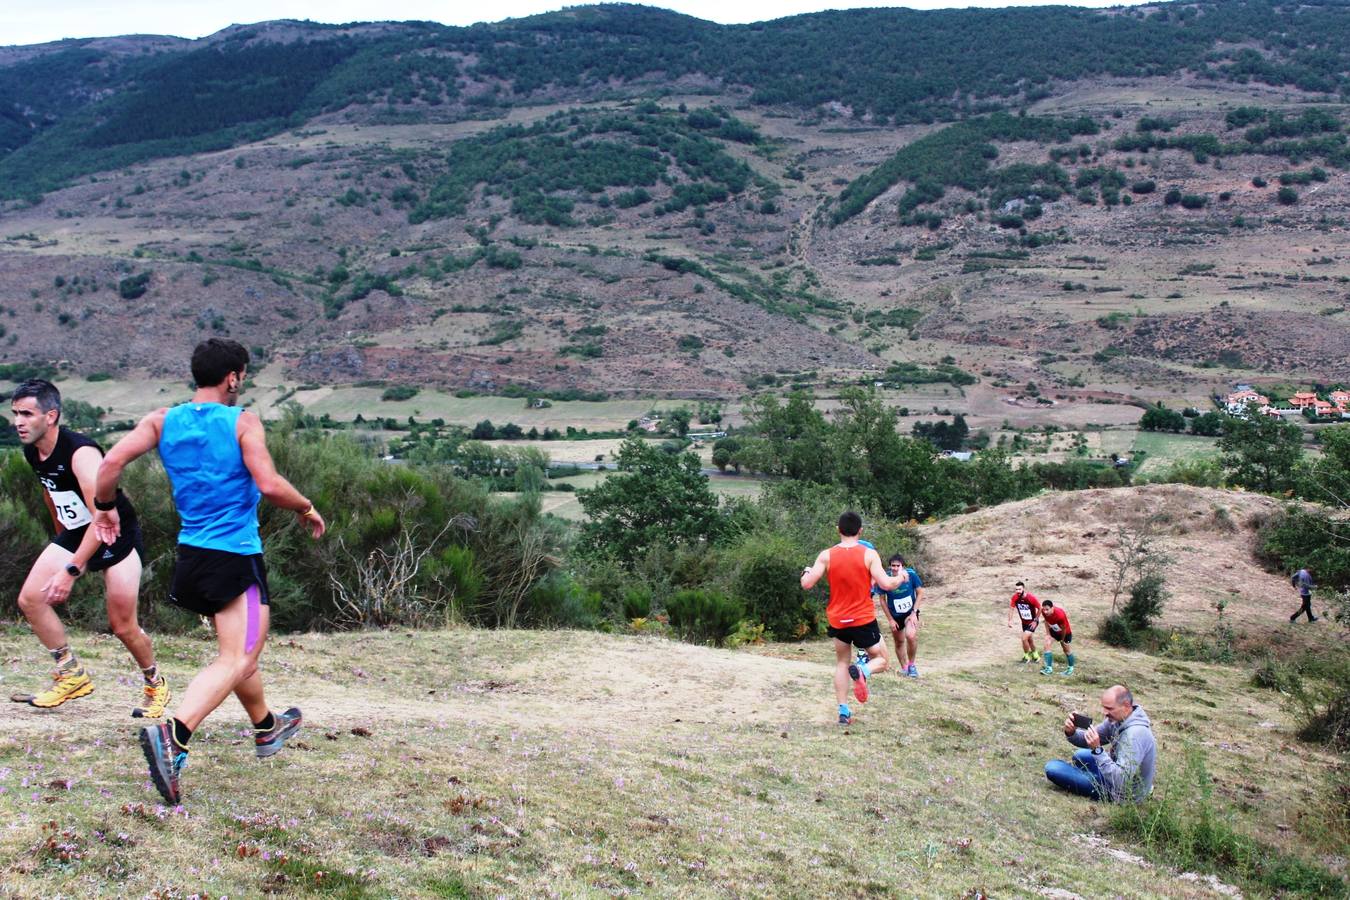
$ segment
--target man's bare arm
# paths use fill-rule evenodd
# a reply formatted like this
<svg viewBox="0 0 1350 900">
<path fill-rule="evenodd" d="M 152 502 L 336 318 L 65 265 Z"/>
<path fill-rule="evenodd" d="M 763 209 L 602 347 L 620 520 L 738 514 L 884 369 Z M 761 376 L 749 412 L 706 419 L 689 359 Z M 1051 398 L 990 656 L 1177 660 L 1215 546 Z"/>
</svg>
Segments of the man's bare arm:
<svg viewBox="0 0 1350 900">
<path fill-rule="evenodd" d="M 828 551 L 820 551 L 813 565 L 807 568 L 803 573 L 800 580 L 801 586 L 804 590 L 811 590 L 826 573 L 828 564 Z"/>
<path fill-rule="evenodd" d="M 131 432 L 118 441 L 103 458 L 97 470 L 93 498 L 96 504 L 100 502 L 106 505 L 115 501 L 121 475 L 128 464 L 157 446 L 167 408 L 161 408 L 144 417 Z M 116 509 L 100 510 L 95 507 L 92 529 L 100 542 L 111 545 L 120 536 L 120 518 Z"/>
<path fill-rule="evenodd" d="M 326 529 L 326 524 L 311 502 L 284 477 L 278 473 L 266 445 L 264 430 L 260 419 L 251 412 L 245 411 L 240 414 L 236 431 L 244 464 L 249 471 L 263 497 L 276 506 L 296 512 L 301 521 L 315 539 L 320 537 Z"/>
</svg>

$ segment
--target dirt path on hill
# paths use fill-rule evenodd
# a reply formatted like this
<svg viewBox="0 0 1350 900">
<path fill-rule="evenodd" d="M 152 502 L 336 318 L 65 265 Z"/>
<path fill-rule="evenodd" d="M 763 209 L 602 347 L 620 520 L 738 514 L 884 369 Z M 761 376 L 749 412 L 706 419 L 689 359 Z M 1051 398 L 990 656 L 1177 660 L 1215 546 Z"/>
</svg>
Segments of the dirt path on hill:
<svg viewBox="0 0 1350 900">
<path fill-rule="evenodd" d="M 472 726 L 643 734 L 678 725 L 703 726 L 723 721 L 789 723 L 820 714 L 823 661 L 809 654 L 797 662 L 690 645 L 664 639 L 618 638 L 600 634 L 568 633 L 554 652 L 511 657 L 510 638 L 501 641 L 507 655 L 495 669 L 501 674 L 489 679 L 440 680 L 434 671 L 405 678 L 353 676 L 350 670 L 318 677 L 287 670 L 294 652 L 281 648 L 264 655 L 263 666 L 270 702 L 277 708 L 298 704 L 306 714 L 307 728 L 323 732 L 406 724 L 460 723 Z M 8 702 L 0 710 L 9 731 L 57 740 L 76 729 L 85 734 L 91 724 L 129 733 L 144 723 L 128 717 L 138 693 L 128 677 L 114 682 L 101 660 L 90 668 L 98 686 L 90 696 L 47 711 Z M 236 702 L 227 698 L 207 727 L 245 727 Z M 4 695 L 35 686 L 39 663 L 33 662 L 23 673 L 3 679 Z M 178 665 L 167 670 L 176 696 L 181 697 L 191 670 Z M 495 638 L 481 632 L 484 645 Z M 121 665 L 114 656 L 107 667 Z"/>
</svg>

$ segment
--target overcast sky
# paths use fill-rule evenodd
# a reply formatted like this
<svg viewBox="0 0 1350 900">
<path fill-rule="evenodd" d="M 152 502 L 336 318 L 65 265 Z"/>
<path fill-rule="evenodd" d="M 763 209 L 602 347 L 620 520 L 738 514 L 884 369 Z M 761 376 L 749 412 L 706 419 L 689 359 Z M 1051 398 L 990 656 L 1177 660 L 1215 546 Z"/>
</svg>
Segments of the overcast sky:
<svg viewBox="0 0 1350 900">
<path fill-rule="evenodd" d="M 424 20 L 458 25 L 520 17 L 579 4 L 547 0 L 500 0 L 487 4 L 440 0 L 243 0 L 15 0 L 0 0 L 0 45 L 32 44 L 67 38 L 136 34 L 164 34 L 195 38 L 213 33 L 229 25 L 287 18 L 332 23 L 380 20 Z M 1071 4 L 1052 0 L 914 0 L 901 4 L 859 0 L 671 0 L 651 4 L 720 23 L 747 23 L 825 9 L 895 6 L 926 9 L 950 7 L 998 7 L 1044 5 L 1069 5 L 1095 7 L 1122 5 L 1121 0 L 1080 0 Z"/>
</svg>

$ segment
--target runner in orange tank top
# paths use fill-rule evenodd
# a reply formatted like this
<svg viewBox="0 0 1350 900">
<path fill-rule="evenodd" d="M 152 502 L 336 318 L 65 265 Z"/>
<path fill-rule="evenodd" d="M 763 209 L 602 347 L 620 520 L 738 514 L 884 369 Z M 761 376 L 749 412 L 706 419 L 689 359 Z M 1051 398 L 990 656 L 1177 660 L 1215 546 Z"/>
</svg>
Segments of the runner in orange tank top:
<svg viewBox="0 0 1350 900">
<path fill-rule="evenodd" d="M 858 542 L 862 524 L 860 515 L 852 511 L 843 513 L 838 522 L 840 544 L 820 552 L 813 565 L 803 570 L 801 588 L 808 590 L 815 586 L 823 576 L 828 578 L 830 594 L 826 610 L 829 625 L 827 632 L 834 640 L 836 659 L 834 682 L 840 725 L 851 724 L 852 716 L 847 700 L 850 681 L 859 703 L 867 702 L 869 676 L 886 670 L 887 662 L 871 594 L 873 581 L 884 590 L 894 590 L 902 579 L 887 573 L 877 551 Z M 851 650 L 854 645 L 867 654 L 853 663 Z"/>
</svg>

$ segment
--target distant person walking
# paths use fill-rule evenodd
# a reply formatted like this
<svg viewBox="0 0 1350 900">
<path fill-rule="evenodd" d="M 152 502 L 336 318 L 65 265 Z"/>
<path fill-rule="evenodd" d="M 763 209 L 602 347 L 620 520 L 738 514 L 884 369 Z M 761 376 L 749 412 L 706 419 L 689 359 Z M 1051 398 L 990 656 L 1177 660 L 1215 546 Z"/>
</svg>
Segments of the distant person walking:
<svg viewBox="0 0 1350 900">
<path fill-rule="evenodd" d="M 1318 618 L 1314 616 L 1311 604 L 1312 592 L 1316 585 L 1308 568 L 1302 567 L 1291 578 L 1291 583 L 1300 595 L 1302 606 L 1290 618 L 1291 623 L 1295 622 L 1300 615 L 1306 614 L 1308 623 L 1316 622 Z"/>
<path fill-rule="evenodd" d="M 38 694 L 15 694 L 12 699 L 46 710 L 93 693 L 94 683 L 69 646 L 66 630 L 53 607 L 67 601 L 75 581 L 87 571 L 102 572 L 109 626 L 135 660 L 143 677 L 144 703 L 132 709 L 132 717 L 161 718 L 170 697 L 169 687 L 157 669 L 152 643 L 138 623 L 137 606 L 144 551 L 134 508 L 122 492 L 110 497 L 126 525 L 120 537 L 103 544 L 90 526 L 96 474 L 103 455 L 100 447 L 89 437 L 61 426 L 61 396 L 59 390 L 47 380 L 31 379 L 22 382 L 12 394 L 12 414 L 25 459 L 44 488 L 44 498 L 57 532 L 34 563 L 19 593 L 18 604 L 36 635 L 55 661 L 54 684 Z"/>
<path fill-rule="evenodd" d="M 1056 607 L 1052 600 L 1042 601 L 1042 620 L 1046 627 L 1043 646 L 1043 665 L 1040 671 L 1041 675 L 1050 675 L 1054 673 L 1053 660 L 1053 644 L 1058 642 L 1066 658 L 1067 667 L 1062 674 L 1066 676 L 1073 676 L 1076 659 L 1071 647 L 1073 636 L 1067 613 L 1062 607 Z"/>
<path fill-rule="evenodd" d="M 903 555 L 896 553 L 889 558 L 888 565 L 890 574 L 901 578 L 901 583 L 893 590 L 884 592 L 884 608 L 890 627 L 897 655 L 899 674 L 913 678 L 919 678 L 916 661 L 920 612 L 924 593 L 923 582 L 916 571 L 906 565 Z"/>
<path fill-rule="evenodd" d="M 841 540 L 838 544 L 820 552 L 812 565 L 804 569 L 800 582 L 804 591 L 813 588 L 823 576 L 828 578 L 829 596 L 826 610 L 828 622 L 827 633 L 833 638 L 836 657 L 834 680 L 839 725 L 851 724 L 852 714 L 847 700 L 850 681 L 858 703 L 866 703 L 869 695 L 868 678 L 887 669 L 887 661 L 877 621 L 871 591 L 874 582 L 883 591 L 894 590 L 899 584 L 901 578 L 887 574 L 875 549 L 862 545 L 859 540 L 862 522 L 858 513 L 850 511 L 840 516 L 837 526 Z M 862 651 L 855 663 L 852 659 L 852 646 Z"/>
<path fill-rule="evenodd" d="M 1015 590 L 1010 600 L 1007 616 L 1007 627 L 1014 628 L 1013 616 L 1015 611 L 1021 627 L 1022 664 L 1037 661 L 1034 639 L 1034 633 L 1041 617 L 1041 605 L 1035 596 L 1026 591 L 1024 583 L 1018 580 L 1015 584 Z"/>
<path fill-rule="evenodd" d="M 187 759 L 189 740 L 202 721 L 233 691 L 253 722 L 256 756 L 271 757 L 300 726 L 303 716 L 297 707 L 275 716 L 266 703 L 258 663 L 269 628 L 269 595 L 256 514 L 259 497 L 297 514 L 301 525 L 317 540 L 327 527 L 314 505 L 277 472 L 266 445 L 262 423 L 256 415 L 236 407 L 250 358 L 246 350 L 234 340 L 212 339 L 195 347 L 190 366 L 197 388 L 189 402 L 150 413 L 108 453 L 98 471 L 95 528 L 105 543 L 116 540 L 123 526 L 113 499 L 125 465 L 156 448 L 170 481 L 182 525 L 169 599 L 175 605 L 213 619 L 218 643 L 218 656 L 190 682 L 176 715 L 167 723 L 142 729 L 140 740 L 153 780 L 165 801 L 176 806 L 180 801 L 179 775 Z"/>
</svg>

